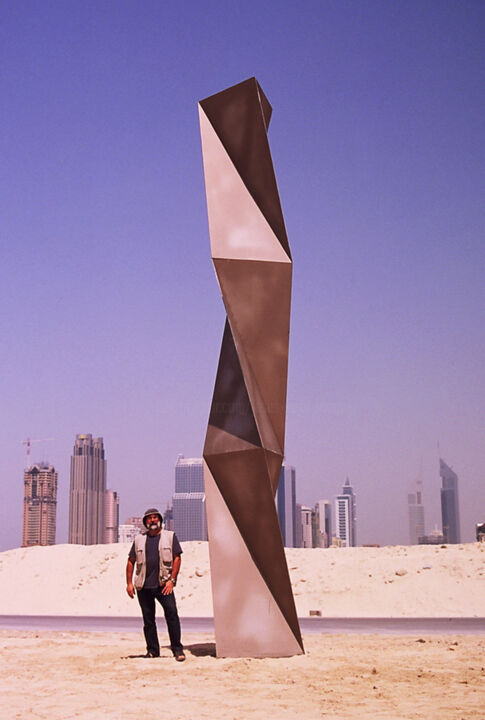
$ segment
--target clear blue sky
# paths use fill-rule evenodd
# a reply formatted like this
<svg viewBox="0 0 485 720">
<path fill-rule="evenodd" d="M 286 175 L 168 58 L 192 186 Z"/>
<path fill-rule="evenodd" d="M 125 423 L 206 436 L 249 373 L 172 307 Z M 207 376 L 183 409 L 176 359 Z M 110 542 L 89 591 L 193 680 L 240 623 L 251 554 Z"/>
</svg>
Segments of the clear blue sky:
<svg viewBox="0 0 485 720">
<path fill-rule="evenodd" d="M 196 101 L 255 74 L 273 106 L 270 141 L 294 262 L 286 456 L 297 469 L 297 498 L 306 505 L 336 495 L 348 475 L 357 495 L 359 542 L 399 543 L 408 541 L 406 493 L 422 468 L 427 529 L 440 522 L 438 450 L 459 475 L 463 540 L 472 540 L 474 522 L 485 519 L 485 161 L 485 4 L 480 1 L 407 1 L 197 2 L 174 3 L 130 0 L 4 1 L 0 29 L 0 338 L 0 440 L 3 459 L 0 550 L 20 545 L 25 437 L 56 439 L 33 445 L 31 460 L 49 459 L 59 471 L 58 542 L 67 540 L 69 461 L 76 432 L 104 436 L 108 464 L 108 486 L 120 492 L 121 519 L 171 498 L 176 455 L 201 456 L 225 316 L 210 257 Z"/>
</svg>

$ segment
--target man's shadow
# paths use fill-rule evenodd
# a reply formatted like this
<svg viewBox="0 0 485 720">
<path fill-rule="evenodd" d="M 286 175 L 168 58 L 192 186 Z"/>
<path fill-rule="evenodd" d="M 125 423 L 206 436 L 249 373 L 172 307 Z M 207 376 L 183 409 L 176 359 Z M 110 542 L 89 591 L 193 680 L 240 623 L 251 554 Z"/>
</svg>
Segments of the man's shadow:
<svg viewBox="0 0 485 720">
<path fill-rule="evenodd" d="M 199 657 L 216 657 L 216 647 L 215 643 L 207 642 L 209 643 L 197 643 L 185 646 L 184 650 L 194 656 Z M 146 656 L 143 652 L 143 654 L 134 654 L 122 657 L 121 659 L 133 659 L 146 658 Z"/>
</svg>

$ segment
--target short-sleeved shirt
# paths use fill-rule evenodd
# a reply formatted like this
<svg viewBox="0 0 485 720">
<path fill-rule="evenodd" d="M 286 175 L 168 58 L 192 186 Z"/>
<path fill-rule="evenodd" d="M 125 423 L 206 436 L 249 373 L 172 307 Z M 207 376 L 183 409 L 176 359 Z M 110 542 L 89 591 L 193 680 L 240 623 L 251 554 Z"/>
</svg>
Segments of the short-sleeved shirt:
<svg viewBox="0 0 485 720">
<path fill-rule="evenodd" d="M 145 581 L 143 587 L 145 589 L 155 589 L 159 587 L 159 544 L 161 533 L 153 536 L 146 534 L 145 556 L 146 560 L 146 570 Z M 182 554 L 182 549 L 175 532 L 173 538 L 172 551 L 173 557 Z M 135 544 L 133 541 L 129 554 L 129 559 L 136 560 Z"/>
</svg>

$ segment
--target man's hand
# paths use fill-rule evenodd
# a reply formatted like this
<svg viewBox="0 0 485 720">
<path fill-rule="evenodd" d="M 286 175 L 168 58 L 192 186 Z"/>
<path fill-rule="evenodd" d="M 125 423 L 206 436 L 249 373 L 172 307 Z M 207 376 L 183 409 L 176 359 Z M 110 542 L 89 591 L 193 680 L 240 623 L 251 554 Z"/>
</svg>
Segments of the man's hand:
<svg viewBox="0 0 485 720">
<path fill-rule="evenodd" d="M 162 594 L 165 595 L 172 594 L 173 592 L 174 585 L 171 579 L 169 579 L 165 584 L 162 589 Z"/>
<path fill-rule="evenodd" d="M 130 598 L 134 598 L 135 591 L 132 580 L 133 578 L 133 573 L 135 562 L 134 557 L 129 557 L 127 561 L 126 572 L 126 591 Z"/>
</svg>

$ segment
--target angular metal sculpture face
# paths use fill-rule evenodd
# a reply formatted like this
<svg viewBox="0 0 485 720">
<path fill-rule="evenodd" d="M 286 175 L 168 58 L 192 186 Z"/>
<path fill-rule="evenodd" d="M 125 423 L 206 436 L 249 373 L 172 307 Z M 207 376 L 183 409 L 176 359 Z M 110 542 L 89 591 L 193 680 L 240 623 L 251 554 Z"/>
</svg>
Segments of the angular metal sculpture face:
<svg viewBox="0 0 485 720">
<path fill-rule="evenodd" d="M 217 655 L 235 657 L 278 657 L 302 654 L 303 648 L 274 500 L 284 453 L 285 418 L 292 263 L 267 137 L 271 107 L 254 77 L 199 102 L 199 111 L 212 256 L 227 315 L 203 455 Z"/>
</svg>

